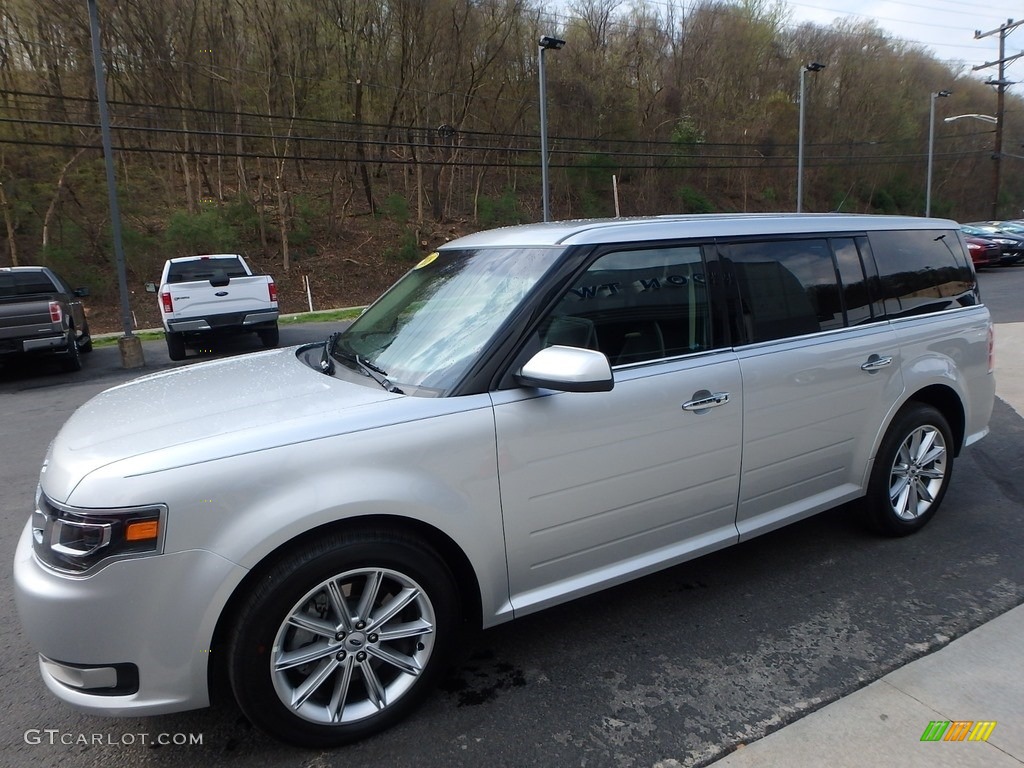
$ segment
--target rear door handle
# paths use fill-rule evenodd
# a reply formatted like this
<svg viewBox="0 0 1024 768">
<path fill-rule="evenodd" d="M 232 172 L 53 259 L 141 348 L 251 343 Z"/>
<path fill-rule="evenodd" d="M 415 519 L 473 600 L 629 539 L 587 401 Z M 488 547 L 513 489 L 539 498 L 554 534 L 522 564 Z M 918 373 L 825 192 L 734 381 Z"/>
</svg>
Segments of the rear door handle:
<svg viewBox="0 0 1024 768">
<path fill-rule="evenodd" d="M 688 411 L 701 411 L 726 404 L 730 401 L 730 394 L 726 392 L 711 393 L 705 390 L 695 393 L 694 398 L 682 404 L 682 409 Z"/>
<path fill-rule="evenodd" d="M 892 364 L 893 360 L 893 356 L 880 356 L 876 354 L 872 354 L 865 363 L 861 364 L 861 370 L 871 373 L 882 369 Z"/>
</svg>

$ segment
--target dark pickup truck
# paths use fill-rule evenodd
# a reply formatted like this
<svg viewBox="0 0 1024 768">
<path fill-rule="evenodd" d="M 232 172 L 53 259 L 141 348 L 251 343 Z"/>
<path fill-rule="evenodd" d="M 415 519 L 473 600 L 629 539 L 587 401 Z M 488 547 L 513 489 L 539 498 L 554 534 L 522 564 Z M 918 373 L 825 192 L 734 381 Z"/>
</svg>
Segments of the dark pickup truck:
<svg viewBox="0 0 1024 768">
<path fill-rule="evenodd" d="M 91 352 L 92 342 L 81 298 L 89 294 L 86 288 L 73 289 L 58 275 L 46 267 L 27 266 L 0 268 L 0 361 L 22 356 L 43 354 L 55 356 L 66 371 L 78 371 L 81 367 L 80 353 Z"/>
</svg>

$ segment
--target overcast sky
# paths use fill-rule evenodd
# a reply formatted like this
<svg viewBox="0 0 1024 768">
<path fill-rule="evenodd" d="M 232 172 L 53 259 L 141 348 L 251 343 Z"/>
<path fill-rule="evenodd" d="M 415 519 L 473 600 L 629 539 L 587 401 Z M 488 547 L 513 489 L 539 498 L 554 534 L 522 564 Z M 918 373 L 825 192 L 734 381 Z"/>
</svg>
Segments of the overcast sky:
<svg viewBox="0 0 1024 768">
<path fill-rule="evenodd" d="M 838 18 L 873 20 L 882 28 L 897 37 L 925 45 L 941 60 L 963 62 L 966 69 L 998 59 L 998 34 L 976 40 L 974 36 L 976 29 L 983 33 L 997 29 L 1009 19 L 1024 20 L 1024 6 L 1005 0 L 985 0 L 981 2 L 958 0 L 787 0 L 795 22 L 808 21 L 827 26 Z M 1019 53 L 1024 49 L 1024 24 L 1007 36 L 1005 52 L 1007 56 Z M 1024 80 L 1024 58 L 1006 66 L 1008 79 Z M 978 74 L 995 76 L 996 68 Z"/>
<path fill-rule="evenodd" d="M 983 33 L 997 29 L 1009 19 L 1024 20 L 1024 5 L 1007 0 L 865 0 L 784 0 L 791 11 L 791 22 L 794 26 L 806 20 L 827 27 L 840 18 L 873 21 L 895 37 L 927 46 L 936 58 L 949 63 L 956 69 L 958 62 L 968 74 L 971 67 L 998 60 L 998 35 L 976 40 L 974 36 L 976 29 Z M 547 0 L 543 6 L 553 18 L 564 23 L 578 0 Z M 655 8 L 669 6 L 688 8 L 701 0 L 620 0 L 619 11 L 625 10 L 639 1 Z M 1024 25 L 1007 35 L 1006 56 L 1024 51 Z M 1024 58 L 1007 66 L 1007 79 L 1024 81 Z M 979 72 L 977 76 L 983 79 L 997 74 L 995 68 Z"/>
</svg>

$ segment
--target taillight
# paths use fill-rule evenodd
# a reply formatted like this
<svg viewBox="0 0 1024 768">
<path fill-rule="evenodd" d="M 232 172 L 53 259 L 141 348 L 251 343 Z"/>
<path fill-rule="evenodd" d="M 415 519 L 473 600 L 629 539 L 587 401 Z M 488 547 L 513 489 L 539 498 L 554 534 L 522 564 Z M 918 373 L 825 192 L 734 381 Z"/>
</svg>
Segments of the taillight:
<svg viewBox="0 0 1024 768">
<path fill-rule="evenodd" d="M 62 321 L 63 314 L 59 302 L 53 301 L 49 301 L 49 311 L 51 322 L 58 323 Z"/>
<path fill-rule="evenodd" d="M 163 308 L 163 312 L 168 314 L 173 313 L 173 304 L 170 292 L 163 292 L 161 295 L 162 306 Z"/>
<path fill-rule="evenodd" d="M 271 302 L 277 302 L 277 291 L 275 283 L 271 279 L 268 283 L 269 298 Z"/>
</svg>

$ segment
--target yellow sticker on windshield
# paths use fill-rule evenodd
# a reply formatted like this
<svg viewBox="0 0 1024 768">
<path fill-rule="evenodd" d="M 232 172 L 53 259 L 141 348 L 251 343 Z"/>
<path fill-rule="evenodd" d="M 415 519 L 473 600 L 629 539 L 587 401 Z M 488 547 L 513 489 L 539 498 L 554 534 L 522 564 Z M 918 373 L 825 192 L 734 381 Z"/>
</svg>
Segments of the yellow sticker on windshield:
<svg viewBox="0 0 1024 768">
<path fill-rule="evenodd" d="M 420 269 L 427 266 L 437 259 L 440 253 L 436 252 L 433 252 L 423 259 L 417 264 L 415 265 L 414 269 Z"/>
</svg>

